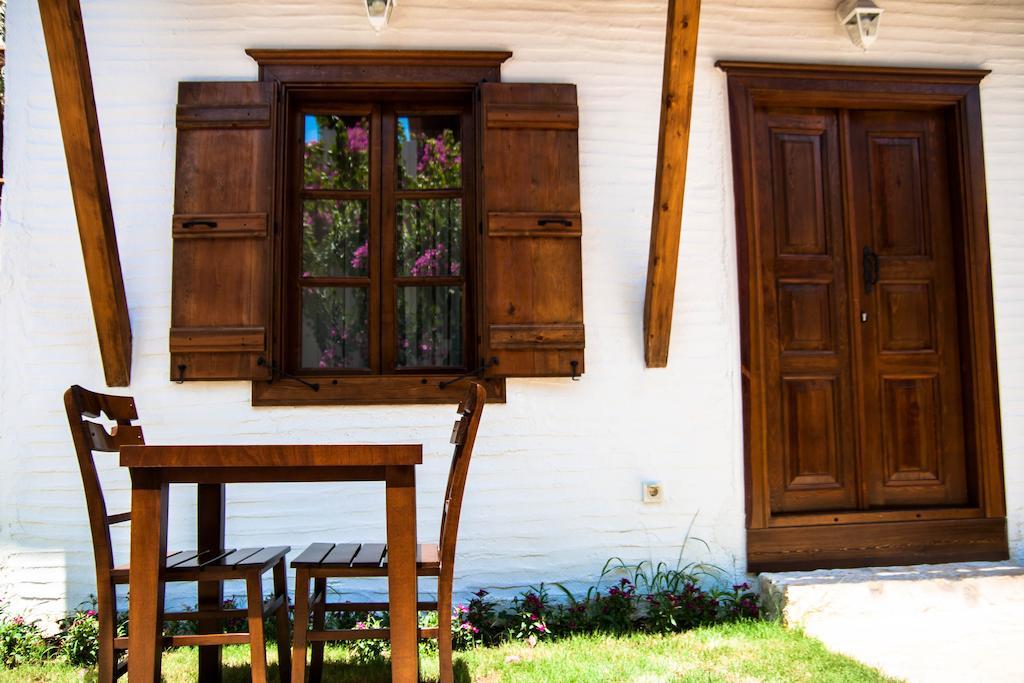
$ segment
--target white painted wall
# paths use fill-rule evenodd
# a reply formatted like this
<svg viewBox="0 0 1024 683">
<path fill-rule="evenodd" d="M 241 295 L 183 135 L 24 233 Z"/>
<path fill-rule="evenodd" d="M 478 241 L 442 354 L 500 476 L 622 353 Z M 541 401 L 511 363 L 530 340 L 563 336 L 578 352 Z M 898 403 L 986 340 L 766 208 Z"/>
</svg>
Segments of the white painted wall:
<svg viewBox="0 0 1024 683">
<path fill-rule="evenodd" d="M 456 589 L 516 587 L 539 580 L 590 583 L 608 557 L 673 561 L 692 521 L 691 559 L 713 561 L 732 574 L 744 572 L 743 488 L 734 221 L 724 76 L 712 64 L 722 58 L 988 68 L 994 72 L 982 83 L 1011 541 L 1015 556 L 1024 556 L 1024 359 L 1017 351 L 1024 339 L 1024 64 L 1024 3 L 1016 1 L 879 0 L 886 10 L 880 39 L 868 54 L 853 47 L 834 21 L 832 0 L 705 0 L 702 13 L 684 233 L 670 368 L 647 371 L 642 359 L 641 324 L 657 135 L 665 0 L 471 0 L 403 0 L 392 28 L 379 37 L 370 30 L 357 0 L 305 0 L 274 4 L 260 0 L 83 0 L 85 20 L 135 343 L 131 392 L 137 397 L 150 443 L 423 441 L 427 452 L 419 480 L 421 538 L 435 535 L 447 463 L 451 409 L 431 407 L 252 408 L 249 383 L 174 385 L 167 381 L 175 95 L 178 80 L 255 79 L 256 66 L 242 51 L 249 47 L 510 49 L 516 54 L 503 71 L 508 81 L 566 81 L 578 84 L 580 100 L 588 373 L 583 380 L 510 380 L 507 404 L 487 408 L 466 501 Z M 59 614 L 94 590 L 84 500 L 59 397 L 70 383 L 104 388 L 36 2 L 15 0 L 8 7 L 8 106 L 0 261 L 0 593 L 39 616 Z M 229 486 L 228 541 L 239 544 L 383 538 L 383 492 L 370 485 Z M 173 491 L 171 545 L 193 543 L 194 493 Z M 651 477 L 664 481 L 668 501 L 655 507 L 640 504 L 640 482 Z M 127 476 L 108 465 L 114 511 L 127 507 Z M 126 558 L 127 532 L 114 536 Z"/>
</svg>

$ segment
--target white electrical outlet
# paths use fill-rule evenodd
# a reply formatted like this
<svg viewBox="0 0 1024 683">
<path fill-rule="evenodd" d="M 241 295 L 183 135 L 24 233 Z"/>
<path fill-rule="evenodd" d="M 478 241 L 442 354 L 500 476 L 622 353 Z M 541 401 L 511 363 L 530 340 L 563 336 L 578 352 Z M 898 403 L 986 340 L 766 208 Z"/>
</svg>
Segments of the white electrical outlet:
<svg viewBox="0 0 1024 683">
<path fill-rule="evenodd" d="M 661 482 L 655 481 L 648 481 L 643 483 L 643 503 L 661 503 L 664 499 L 664 490 Z"/>
</svg>

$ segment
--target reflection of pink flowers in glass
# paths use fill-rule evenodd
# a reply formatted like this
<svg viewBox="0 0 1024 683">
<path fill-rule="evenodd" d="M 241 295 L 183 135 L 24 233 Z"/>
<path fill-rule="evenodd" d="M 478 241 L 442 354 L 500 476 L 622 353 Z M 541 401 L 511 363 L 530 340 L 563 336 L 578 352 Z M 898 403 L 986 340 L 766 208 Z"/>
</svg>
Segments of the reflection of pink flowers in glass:
<svg viewBox="0 0 1024 683">
<path fill-rule="evenodd" d="M 328 333 L 327 343 L 330 345 L 322 351 L 318 364 L 320 368 L 345 367 L 348 363 L 345 344 L 349 341 L 349 332 L 347 328 L 331 327 Z M 357 348 L 361 340 L 359 333 L 357 333 L 355 343 Z"/>
<path fill-rule="evenodd" d="M 438 245 L 433 248 L 427 248 L 416 260 L 410 271 L 412 276 L 436 276 L 440 274 L 440 269 L 445 250 L 444 245 Z"/>
<path fill-rule="evenodd" d="M 433 187 L 457 187 L 460 181 L 462 160 L 461 145 L 456 139 L 453 130 L 445 129 L 434 138 L 423 135 L 416 136 L 417 144 L 420 150 L 416 165 L 414 186 L 426 188 Z M 407 169 L 408 174 L 413 169 Z"/>
<path fill-rule="evenodd" d="M 360 124 L 347 129 L 347 145 L 350 152 L 367 152 L 369 145 L 369 131 Z"/>
<path fill-rule="evenodd" d="M 416 260 L 410 270 L 411 275 L 417 277 L 442 276 L 444 264 L 446 260 L 446 250 L 443 244 L 435 247 L 427 248 Z M 458 261 L 450 261 L 448 264 L 448 274 L 455 276 L 460 275 L 461 265 Z"/>
<path fill-rule="evenodd" d="M 351 267 L 355 270 L 361 270 L 365 268 L 368 255 L 368 243 L 364 242 L 361 246 L 357 247 L 353 253 L 351 261 Z"/>
</svg>

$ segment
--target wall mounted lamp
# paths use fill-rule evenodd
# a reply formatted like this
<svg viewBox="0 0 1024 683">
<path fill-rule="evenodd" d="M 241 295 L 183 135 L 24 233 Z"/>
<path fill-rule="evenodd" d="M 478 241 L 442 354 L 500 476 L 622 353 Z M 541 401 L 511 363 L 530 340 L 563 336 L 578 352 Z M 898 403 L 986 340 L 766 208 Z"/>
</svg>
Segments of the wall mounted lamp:
<svg viewBox="0 0 1024 683">
<path fill-rule="evenodd" d="M 376 32 L 381 32 L 387 27 L 393 11 L 397 4 L 397 0 L 366 0 L 366 9 L 369 22 Z"/>
<path fill-rule="evenodd" d="M 885 10 L 879 7 L 871 0 L 843 0 L 836 8 L 836 15 L 840 25 L 844 27 L 853 43 L 865 50 L 877 39 L 882 14 Z"/>
</svg>

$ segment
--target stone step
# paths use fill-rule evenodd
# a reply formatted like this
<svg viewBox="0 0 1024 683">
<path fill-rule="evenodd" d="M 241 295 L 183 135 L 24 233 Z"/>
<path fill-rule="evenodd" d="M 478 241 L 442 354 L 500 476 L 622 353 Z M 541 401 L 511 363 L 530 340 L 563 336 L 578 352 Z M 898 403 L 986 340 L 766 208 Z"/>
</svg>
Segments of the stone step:
<svg viewBox="0 0 1024 683">
<path fill-rule="evenodd" d="M 806 633 L 823 641 L 830 649 L 846 654 L 877 668 L 890 675 L 910 681 L 1024 681 L 1024 571 L 1024 566 L 1014 562 L 974 562 L 949 564 L 808 571 L 760 574 L 760 583 L 767 614 L 780 617 L 787 626 L 802 628 Z"/>
</svg>

